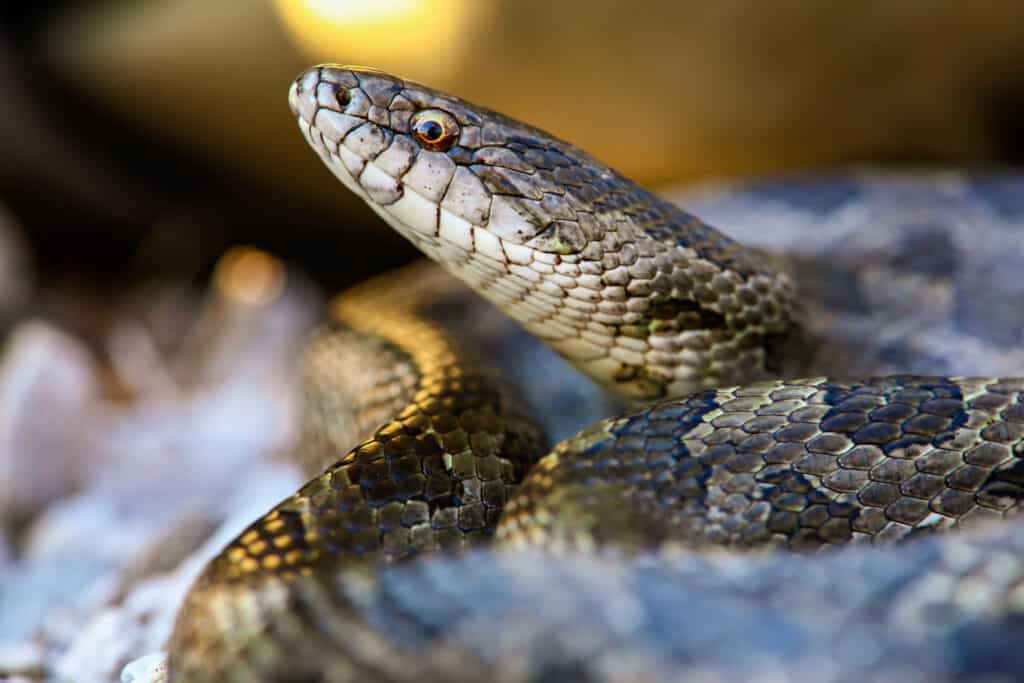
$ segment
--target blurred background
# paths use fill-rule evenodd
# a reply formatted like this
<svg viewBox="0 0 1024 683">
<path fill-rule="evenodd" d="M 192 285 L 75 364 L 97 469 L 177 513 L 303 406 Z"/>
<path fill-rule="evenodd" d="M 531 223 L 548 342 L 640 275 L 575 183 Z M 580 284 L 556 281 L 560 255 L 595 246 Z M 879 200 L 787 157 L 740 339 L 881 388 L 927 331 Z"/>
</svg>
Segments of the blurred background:
<svg viewBox="0 0 1024 683">
<path fill-rule="evenodd" d="M 781 2 L 593 0 L 584 6 L 540 0 L 48 0 L 4 3 L 0 20 L 0 196 L 21 223 L 41 272 L 88 269 L 115 277 L 208 263 L 229 244 L 242 240 L 300 260 L 321 278 L 344 282 L 410 257 L 412 253 L 322 168 L 296 131 L 284 99 L 289 80 L 309 64 L 325 60 L 371 65 L 428 83 L 527 120 L 577 144 L 631 177 L 654 187 L 708 177 L 769 175 L 857 162 L 975 165 L 1012 164 L 1024 160 L 1024 23 L 1013 0 L 964 3 L 947 0 L 845 3 L 787 0 Z M 344 259 L 344 250 L 377 245 L 364 259 Z"/>
<path fill-rule="evenodd" d="M 112 681 L 126 662 L 162 645 L 178 600 L 202 561 L 253 515 L 292 490 L 298 476 L 274 463 L 294 442 L 294 359 L 313 322 L 322 316 L 324 294 L 416 257 L 413 251 L 331 176 L 305 144 L 285 104 L 288 84 L 301 70 L 322 60 L 369 65 L 419 80 L 545 128 L 658 191 L 699 181 L 823 174 L 854 165 L 1007 169 L 1024 162 L 1024 23 L 1016 0 L 868 0 L 854 4 L 813 0 L 590 0 L 586 3 L 518 0 L 44 0 L 0 3 L 0 679 L 6 674 Z"/>
</svg>

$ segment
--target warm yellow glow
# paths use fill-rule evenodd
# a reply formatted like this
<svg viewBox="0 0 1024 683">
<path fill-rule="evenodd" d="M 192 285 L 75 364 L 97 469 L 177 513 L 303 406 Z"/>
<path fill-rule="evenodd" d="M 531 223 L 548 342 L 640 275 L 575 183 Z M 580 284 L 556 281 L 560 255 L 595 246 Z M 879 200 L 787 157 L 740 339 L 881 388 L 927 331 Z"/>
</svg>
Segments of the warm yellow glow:
<svg viewBox="0 0 1024 683">
<path fill-rule="evenodd" d="M 258 306 L 272 303 L 280 294 L 285 284 L 285 271 L 279 260 L 266 252 L 250 247 L 236 247 L 227 251 L 220 259 L 215 269 L 214 280 L 218 289 L 225 298 L 244 304 Z"/>
<path fill-rule="evenodd" d="M 302 48 L 315 61 L 335 61 L 373 66 L 419 79 L 443 82 L 457 64 L 473 26 L 479 21 L 489 4 L 478 0 L 275 0 L 275 4 L 284 24 Z"/>
<path fill-rule="evenodd" d="M 308 10 L 321 18 L 333 21 L 346 22 L 388 21 L 416 15 L 418 11 L 422 12 L 422 3 L 417 0 L 307 0 L 303 2 L 291 2 L 286 4 L 299 5 L 305 4 Z"/>
</svg>

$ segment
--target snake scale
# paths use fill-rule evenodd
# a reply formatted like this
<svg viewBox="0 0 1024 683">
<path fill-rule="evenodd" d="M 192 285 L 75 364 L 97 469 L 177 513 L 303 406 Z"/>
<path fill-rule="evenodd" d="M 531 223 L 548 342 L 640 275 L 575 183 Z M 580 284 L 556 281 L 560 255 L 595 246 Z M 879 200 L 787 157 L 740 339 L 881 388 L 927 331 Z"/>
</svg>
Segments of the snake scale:
<svg viewBox="0 0 1024 683">
<path fill-rule="evenodd" d="M 419 264 L 350 289 L 332 305 L 332 323 L 311 342 L 304 364 L 307 407 L 300 453 L 312 479 L 237 537 L 209 564 L 185 600 L 169 644 L 169 672 L 174 681 L 494 680 L 498 681 L 1021 680 L 1024 674 L 1024 542 L 1024 529 L 1014 520 L 1024 494 L 1024 378 L 897 375 L 842 379 L 821 370 L 858 367 L 849 349 L 832 352 L 817 332 L 828 324 L 804 300 L 798 269 L 740 244 L 569 145 L 529 126 L 427 87 L 372 70 L 326 65 L 305 71 L 290 88 L 289 101 L 304 137 L 341 182 L 435 261 L 631 407 L 548 448 L 524 396 L 492 362 L 502 343 L 471 344 L 494 314 L 443 270 Z"/>
</svg>

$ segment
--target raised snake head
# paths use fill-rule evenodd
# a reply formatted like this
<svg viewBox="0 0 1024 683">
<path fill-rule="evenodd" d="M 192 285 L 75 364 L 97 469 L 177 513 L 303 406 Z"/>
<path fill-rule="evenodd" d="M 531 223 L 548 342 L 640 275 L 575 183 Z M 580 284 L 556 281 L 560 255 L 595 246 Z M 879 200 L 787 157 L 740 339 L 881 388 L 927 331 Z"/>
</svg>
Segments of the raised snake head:
<svg viewBox="0 0 1024 683">
<path fill-rule="evenodd" d="M 771 375 L 772 347 L 792 329 L 789 282 L 766 270 L 731 239 L 554 136 L 453 96 L 371 69 L 323 65 L 305 71 L 291 86 L 288 100 L 306 139 L 334 174 L 400 233 L 598 381 L 626 395 L 652 397 Z"/>
</svg>

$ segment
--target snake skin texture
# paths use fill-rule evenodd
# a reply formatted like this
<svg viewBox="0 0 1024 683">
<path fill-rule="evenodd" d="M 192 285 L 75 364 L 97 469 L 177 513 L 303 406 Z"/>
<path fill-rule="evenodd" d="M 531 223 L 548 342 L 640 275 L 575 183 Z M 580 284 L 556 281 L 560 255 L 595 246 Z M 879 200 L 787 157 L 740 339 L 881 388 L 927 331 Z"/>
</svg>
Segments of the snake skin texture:
<svg viewBox="0 0 1024 683">
<path fill-rule="evenodd" d="M 348 387 L 362 392 L 344 395 L 349 407 L 362 411 L 361 426 L 384 408 L 397 410 L 354 448 L 336 450 L 332 465 L 244 531 L 208 565 L 181 609 L 170 645 L 172 671 L 176 680 L 291 680 L 296 667 L 289 663 L 289 636 L 302 639 L 302 617 L 295 612 L 290 595 L 335 568 L 340 560 L 395 560 L 427 550 L 460 550 L 491 534 L 506 499 L 527 469 L 541 454 L 541 435 L 523 416 L 515 398 L 497 374 L 477 365 L 450 335 L 424 315 L 415 315 L 415 297 L 406 297 L 401 305 L 382 308 L 382 302 L 415 288 L 416 283 L 392 280 L 393 289 L 371 283 L 349 293 L 332 308 L 335 329 L 327 329 L 312 344 L 306 358 L 305 374 L 319 379 L 307 385 L 308 422 L 338 408 L 339 393 L 320 390 L 324 382 L 346 378 L 352 356 L 336 353 L 339 345 L 366 344 L 352 353 L 358 358 L 376 354 L 387 360 L 401 359 L 377 392 L 357 385 Z M 336 434 L 327 429 L 304 449 L 314 454 L 312 466 L 329 451 Z"/>
<path fill-rule="evenodd" d="M 903 375 L 849 379 L 799 374 L 836 360 L 823 322 L 848 321 L 861 301 L 821 302 L 821 282 L 838 276 L 852 293 L 856 281 L 837 268 L 797 262 L 791 277 L 772 273 L 765 259 L 549 135 L 448 95 L 375 71 L 321 65 L 298 77 L 288 96 L 305 138 L 340 180 L 422 250 L 605 387 L 629 398 L 656 399 L 564 439 L 547 455 L 514 387 L 478 356 L 510 369 L 493 337 L 474 355 L 469 342 L 491 323 L 439 269 L 416 266 L 346 291 L 332 308 L 333 325 L 312 342 L 305 360 L 307 411 L 301 456 L 314 479 L 243 533 L 212 561 L 185 601 L 169 646 L 172 681 L 895 681 L 1024 680 L 1024 529 L 1016 519 L 1024 496 L 1024 378 Z M 890 339 L 863 342 L 870 369 L 899 358 Z M 941 292 L 941 273 L 894 286 Z M 795 281 L 811 314 L 797 309 Z M 478 547 L 493 531 L 497 545 Z"/>
<path fill-rule="evenodd" d="M 858 381 L 804 380 L 776 381 L 703 392 L 599 423 L 565 442 L 543 459 L 507 506 L 497 537 L 516 546 L 540 545 L 586 549 L 597 541 L 633 542 L 640 547 L 667 540 L 683 541 L 688 547 L 738 547 L 778 546 L 809 551 L 833 544 L 899 540 L 907 535 L 1015 514 L 1024 495 L 1024 400 L 1024 379 L 933 378 L 895 376 Z"/>
</svg>

